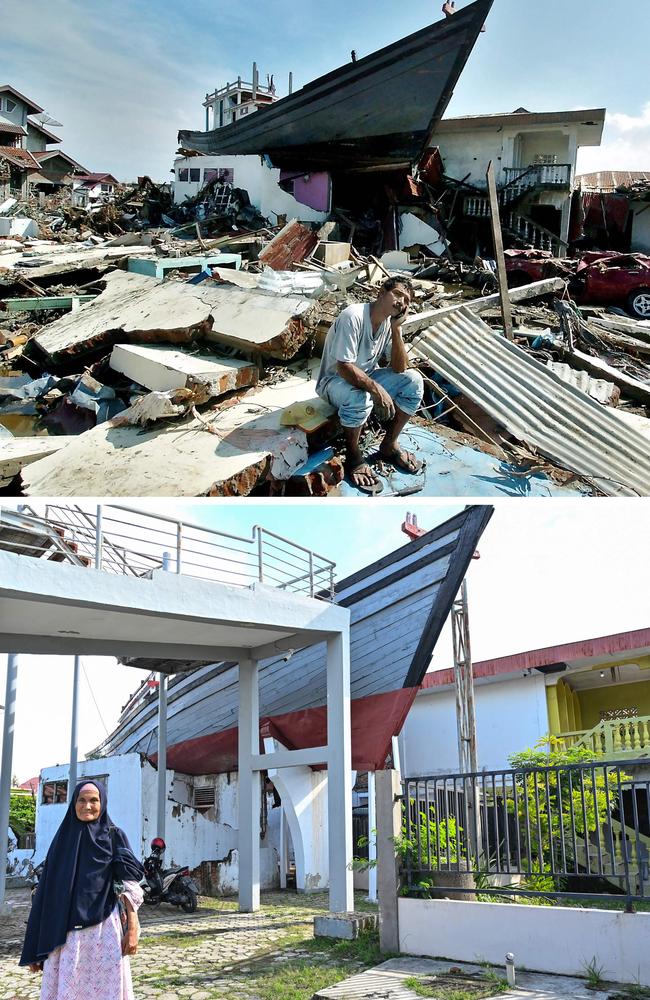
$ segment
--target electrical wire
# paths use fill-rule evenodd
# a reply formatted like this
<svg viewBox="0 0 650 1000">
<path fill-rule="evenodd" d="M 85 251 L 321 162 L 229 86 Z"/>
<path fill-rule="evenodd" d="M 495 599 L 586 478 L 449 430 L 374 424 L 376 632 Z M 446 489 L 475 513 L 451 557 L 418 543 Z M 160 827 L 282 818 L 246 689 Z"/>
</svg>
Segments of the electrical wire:
<svg viewBox="0 0 650 1000">
<path fill-rule="evenodd" d="M 109 736 L 109 731 L 106 725 L 103 717 L 100 710 L 91 685 L 89 680 L 83 660 L 81 660 L 81 665 L 84 676 L 93 701 L 97 710 L 100 720 L 105 730 L 106 735 Z"/>
</svg>

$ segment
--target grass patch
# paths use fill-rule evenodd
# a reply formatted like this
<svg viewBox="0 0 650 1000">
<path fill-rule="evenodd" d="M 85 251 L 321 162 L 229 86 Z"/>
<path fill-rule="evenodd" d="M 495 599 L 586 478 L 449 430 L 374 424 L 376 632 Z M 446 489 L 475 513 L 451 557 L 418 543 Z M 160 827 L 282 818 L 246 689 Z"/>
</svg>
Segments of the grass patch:
<svg viewBox="0 0 650 1000">
<path fill-rule="evenodd" d="M 324 938 L 306 938 L 297 944 L 300 954 L 269 964 L 268 957 L 247 962 L 246 981 L 252 986 L 255 996 L 261 1000 L 310 1000 L 314 993 L 333 985 L 368 967 L 374 966 L 388 957 L 379 952 L 379 937 L 377 931 L 367 931 L 355 940 L 347 941 Z M 274 956 L 281 958 L 277 951 Z"/>
<path fill-rule="evenodd" d="M 309 1000 L 318 991 L 341 981 L 351 974 L 350 968 L 343 964 L 322 964 L 316 965 L 309 959 L 288 960 L 266 974 L 255 977 L 254 982 L 255 995 L 263 1000 Z"/>
<path fill-rule="evenodd" d="M 491 970 L 476 976 L 467 976 L 459 974 L 442 974 L 431 978 L 409 977 L 404 980 L 404 985 L 420 996 L 437 1000 L 487 1000 L 509 990 L 508 983 Z"/>
</svg>

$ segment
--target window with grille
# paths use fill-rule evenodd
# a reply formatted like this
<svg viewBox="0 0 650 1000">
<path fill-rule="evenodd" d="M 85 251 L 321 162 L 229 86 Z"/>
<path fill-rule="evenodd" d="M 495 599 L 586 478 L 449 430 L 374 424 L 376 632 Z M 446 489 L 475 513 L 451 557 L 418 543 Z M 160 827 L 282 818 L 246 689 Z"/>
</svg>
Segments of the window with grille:
<svg viewBox="0 0 650 1000">
<path fill-rule="evenodd" d="M 556 165 L 558 161 L 557 158 L 557 154 L 547 154 L 537 153 L 534 158 L 534 165 Z"/>
</svg>

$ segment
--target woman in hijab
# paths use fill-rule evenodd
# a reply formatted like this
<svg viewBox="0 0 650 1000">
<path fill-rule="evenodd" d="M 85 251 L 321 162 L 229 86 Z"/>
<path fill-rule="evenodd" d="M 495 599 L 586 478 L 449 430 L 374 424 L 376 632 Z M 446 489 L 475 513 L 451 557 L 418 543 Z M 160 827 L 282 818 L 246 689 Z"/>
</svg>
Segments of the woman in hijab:
<svg viewBox="0 0 650 1000">
<path fill-rule="evenodd" d="M 143 876 L 143 867 L 133 854 L 125 834 L 113 825 L 107 813 L 106 791 L 101 782 L 80 782 L 75 788 L 70 805 L 48 851 L 43 872 L 34 896 L 20 962 L 34 972 L 43 970 L 40 1000 L 133 1000 L 129 956 L 136 953 L 139 933 L 137 912 L 143 897 L 139 882 Z M 116 887 L 126 912 L 125 927 L 121 918 Z"/>
</svg>

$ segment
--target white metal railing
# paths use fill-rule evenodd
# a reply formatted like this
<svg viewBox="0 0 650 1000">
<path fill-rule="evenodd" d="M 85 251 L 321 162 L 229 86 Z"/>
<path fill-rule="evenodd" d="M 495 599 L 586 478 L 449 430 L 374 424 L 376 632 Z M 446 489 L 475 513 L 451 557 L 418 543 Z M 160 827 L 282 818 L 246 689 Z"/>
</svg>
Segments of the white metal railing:
<svg viewBox="0 0 650 1000">
<path fill-rule="evenodd" d="M 572 164 L 535 164 L 527 167 L 509 167 L 503 168 L 503 174 L 507 185 L 516 182 L 517 186 L 529 188 L 546 185 L 560 187 L 569 187 L 571 183 Z"/>
<path fill-rule="evenodd" d="M 315 552 L 258 525 L 253 526 L 250 537 L 236 536 L 194 523 L 121 505 L 103 504 L 91 512 L 75 505 L 46 504 L 44 516 L 24 505 L 17 512 L 0 508 L 0 547 L 45 559 L 70 557 L 69 561 L 121 575 L 151 577 L 154 570 L 165 568 L 172 572 L 241 587 L 260 582 L 276 588 L 334 600 L 334 562 Z M 21 528 L 20 539 L 2 538 L 2 525 Z M 56 556 L 52 546 L 53 538 L 56 542 Z"/>
</svg>

